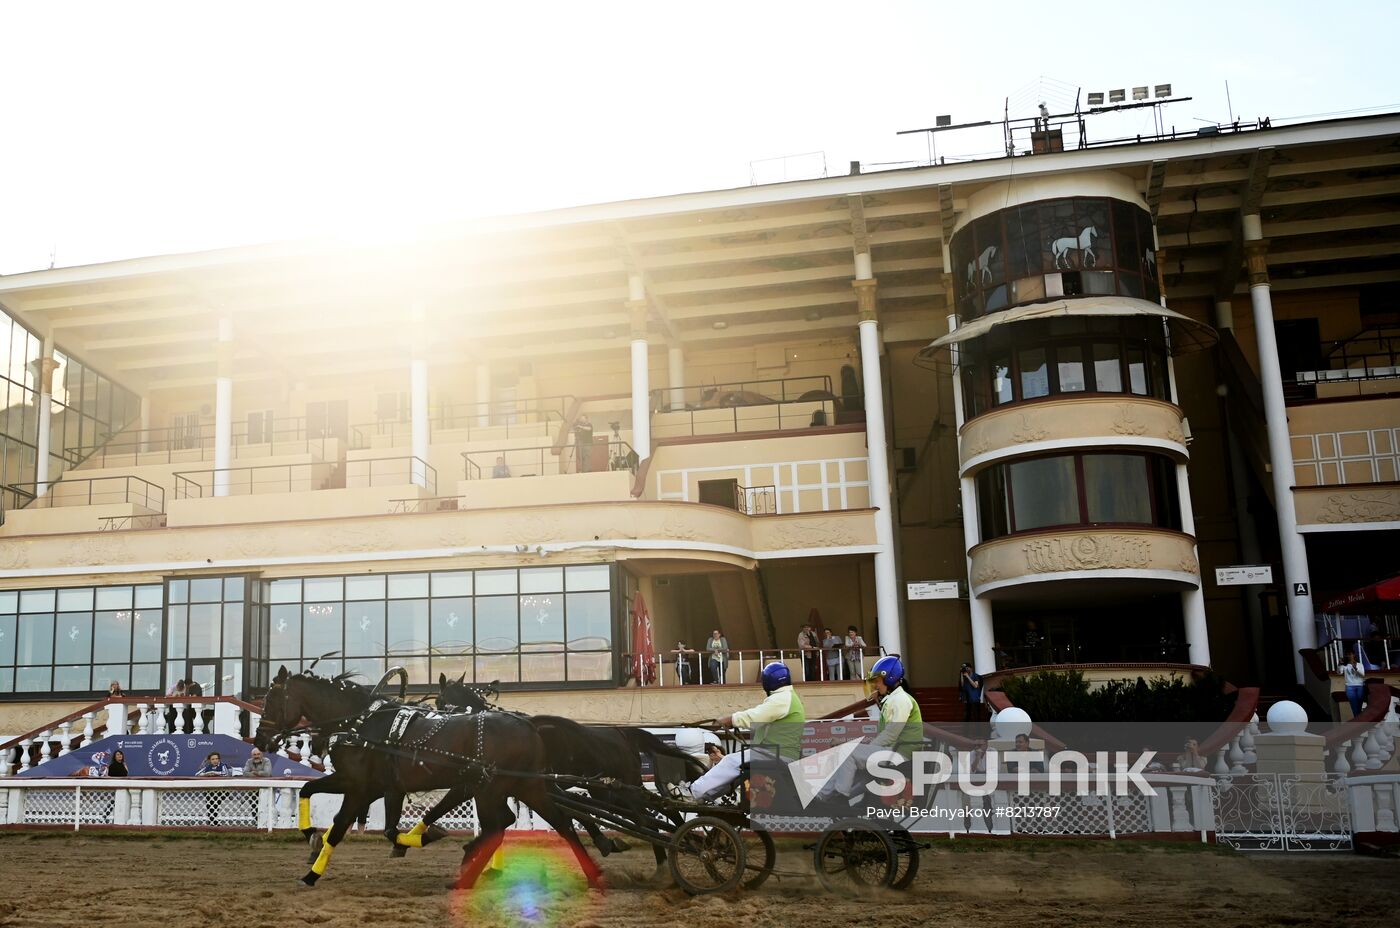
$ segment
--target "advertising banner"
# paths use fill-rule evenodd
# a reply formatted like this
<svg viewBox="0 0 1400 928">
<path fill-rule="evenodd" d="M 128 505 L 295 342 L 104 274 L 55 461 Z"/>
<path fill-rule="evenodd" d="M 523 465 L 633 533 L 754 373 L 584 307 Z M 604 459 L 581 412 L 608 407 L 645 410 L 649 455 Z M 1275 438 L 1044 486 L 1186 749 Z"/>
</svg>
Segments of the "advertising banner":
<svg viewBox="0 0 1400 928">
<path fill-rule="evenodd" d="M 131 734 L 110 736 L 18 774 L 22 777 L 44 777 L 105 776 L 114 752 L 118 750 L 123 752 L 130 777 L 195 776 L 210 753 L 219 752 L 223 763 L 233 768 L 235 776 L 240 773 L 252 749 L 252 744 L 227 735 L 187 734 Z M 324 774 L 312 767 L 270 753 L 274 776 L 317 778 Z"/>
</svg>

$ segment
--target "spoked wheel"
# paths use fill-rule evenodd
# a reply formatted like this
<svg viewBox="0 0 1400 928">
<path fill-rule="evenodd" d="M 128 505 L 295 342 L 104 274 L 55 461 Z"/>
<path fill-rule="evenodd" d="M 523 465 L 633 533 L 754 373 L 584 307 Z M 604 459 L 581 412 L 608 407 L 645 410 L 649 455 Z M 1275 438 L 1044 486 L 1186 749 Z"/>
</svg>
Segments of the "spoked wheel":
<svg viewBox="0 0 1400 928">
<path fill-rule="evenodd" d="M 745 875 L 743 883 L 744 889 L 751 890 L 759 888 L 773 872 L 776 864 L 776 849 L 772 836 L 765 830 L 758 829 L 750 831 L 744 831 L 743 836 L 746 849 Z"/>
<path fill-rule="evenodd" d="M 735 828 L 719 819 L 708 816 L 700 816 L 686 822 L 676 831 L 668 848 L 668 862 L 675 881 L 683 890 L 692 895 L 732 891 L 745 877 L 746 850 L 744 840 Z"/>
<path fill-rule="evenodd" d="M 921 845 L 906 831 L 899 831 L 893 836 L 896 852 L 896 870 L 890 887 L 897 890 L 905 890 L 914 882 L 919 870 Z"/>
<path fill-rule="evenodd" d="M 830 892 L 847 893 L 854 887 L 858 892 L 890 887 L 896 872 L 896 849 L 889 835 L 865 822 L 852 821 L 835 824 L 822 834 L 814 849 L 814 861 L 817 874 L 823 886 Z"/>
</svg>

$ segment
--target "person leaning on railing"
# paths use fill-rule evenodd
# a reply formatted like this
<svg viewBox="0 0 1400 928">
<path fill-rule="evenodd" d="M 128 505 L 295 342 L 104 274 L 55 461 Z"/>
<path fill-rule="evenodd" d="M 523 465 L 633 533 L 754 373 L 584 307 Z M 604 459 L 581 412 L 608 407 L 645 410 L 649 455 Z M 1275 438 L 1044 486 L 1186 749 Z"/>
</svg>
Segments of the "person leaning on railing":
<svg viewBox="0 0 1400 928">
<path fill-rule="evenodd" d="M 846 676 L 847 680 L 858 680 L 862 679 L 863 652 L 867 645 L 855 626 L 849 625 L 844 641 L 845 651 Z"/>
<path fill-rule="evenodd" d="M 708 665 L 712 683 L 724 684 L 725 670 L 729 655 L 729 647 L 726 639 L 719 629 L 713 629 L 711 638 L 706 642 L 706 648 L 708 655 Z"/>
<path fill-rule="evenodd" d="M 843 639 L 835 635 L 831 628 L 824 628 L 821 641 L 826 669 L 826 681 L 838 681 L 842 679 L 841 667 L 843 662 L 842 657 L 842 649 Z"/>
</svg>

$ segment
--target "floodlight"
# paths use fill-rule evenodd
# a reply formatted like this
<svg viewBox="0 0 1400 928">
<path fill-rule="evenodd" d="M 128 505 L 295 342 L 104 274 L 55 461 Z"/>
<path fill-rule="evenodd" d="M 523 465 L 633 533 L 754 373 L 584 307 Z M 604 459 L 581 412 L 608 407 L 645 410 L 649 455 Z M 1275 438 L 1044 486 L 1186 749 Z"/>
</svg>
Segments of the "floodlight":
<svg viewBox="0 0 1400 928">
<path fill-rule="evenodd" d="M 936 117 L 935 124 L 936 127 L 943 127 L 951 125 L 951 115 L 940 115 Z"/>
<path fill-rule="evenodd" d="M 1172 90 L 1172 84 L 1159 84 L 1154 86 L 1154 95 L 1158 98 L 1170 97 Z"/>
<path fill-rule="evenodd" d="M 1145 100 L 1148 96 L 1148 86 L 1140 86 L 1132 88 L 1132 95 L 1134 100 Z"/>
<path fill-rule="evenodd" d="M 1117 89 L 1109 91 L 1109 101 L 1112 103 L 1120 103 L 1126 100 L 1125 90 L 1121 89 Z"/>
<path fill-rule="evenodd" d="M 1104 102 L 1104 93 L 1100 92 L 1090 92 L 1087 96 L 1087 101 L 1089 106 L 1101 106 Z"/>
</svg>

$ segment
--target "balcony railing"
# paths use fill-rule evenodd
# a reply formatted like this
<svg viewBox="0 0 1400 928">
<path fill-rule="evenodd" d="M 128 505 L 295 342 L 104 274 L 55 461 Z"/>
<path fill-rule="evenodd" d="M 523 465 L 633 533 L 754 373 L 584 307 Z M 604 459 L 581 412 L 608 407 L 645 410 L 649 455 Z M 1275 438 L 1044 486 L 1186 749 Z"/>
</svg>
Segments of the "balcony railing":
<svg viewBox="0 0 1400 928">
<path fill-rule="evenodd" d="M 167 516 L 163 513 L 150 514 L 115 516 L 102 517 L 98 521 L 98 532 L 121 531 L 134 531 L 163 528 L 167 525 Z"/>
<path fill-rule="evenodd" d="M 1088 663 L 1144 662 L 1189 663 L 1189 645 L 1173 642 L 1160 643 L 1087 645 L 1070 643 L 1058 644 L 1047 643 L 996 648 L 997 669 L 1048 665 Z"/>
<path fill-rule="evenodd" d="M 77 507 L 125 503 L 137 504 L 151 510 L 164 511 L 165 489 L 135 476 L 119 476 L 88 478 L 66 478 L 54 481 L 17 483 L 12 486 L 21 494 L 28 497 L 26 509 Z M 39 495 L 39 487 L 48 487 L 43 495 Z"/>
<path fill-rule="evenodd" d="M 678 391 L 686 409 L 723 408 L 835 398 L 830 376 L 817 376 L 754 380 L 665 388 L 653 391 L 653 408 L 664 411 L 670 408 Z"/>
<path fill-rule="evenodd" d="M 754 487 L 747 487 L 735 485 L 735 509 L 750 516 L 765 516 L 778 514 L 776 489 L 773 485 Z"/>
<path fill-rule="evenodd" d="M 446 511 L 459 511 L 463 497 L 453 496 L 444 497 L 436 496 L 427 498 L 403 498 L 391 500 L 390 514 L 411 514 Z"/>
<path fill-rule="evenodd" d="M 641 686 L 742 685 L 756 682 L 762 667 L 779 660 L 787 664 L 795 682 L 809 683 L 863 681 L 870 664 L 885 653 L 881 647 L 817 649 L 727 649 L 721 661 L 703 647 L 682 652 L 675 649 L 661 650 L 648 665 L 647 679 L 637 681 Z M 635 664 L 630 655 L 625 655 L 623 663 L 629 677 L 636 677 Z"/>
<path fill-rule="evenodd" d="M 1400 379 L 1400 325 L 1385 325 L 1364 330 L 1346 339 L 1323 344 L 1324 367 L 1310 371 L 1283 371 L 1286 396 L 1295 399 L 1310 399 L 1314 396 L 1330 397 L 1400 389 L 1395 383 L 1378 390 L 1364 390 L 1362 384 L 1368 381 Z"/>
<path fill-rule="evenodd" d="M 557 475 L 592 472 L 625 471 L 635 473 L 639 462 L 636 453 L 628 443 L 618 440 L 596 440 L 590 446 L 566 445 L 556 453 L 554 446 L 544 446 L 472 452 L 463 452 L 465 478 L 469 480 Z"/>
<path fill-rule="evenodd" d="M 220 486 L 227 488 L 223 495 L 236 496 L 290 493 L 321 489 L 326 485 L 334 471 L 334 465 L 324 462 L 310 462 L 293 464 L 248 466 L 232 468 L 177 472 L 172 475 L 175 479 L 175 499 L 207 498 L 219 495 L 215 490 Z"/>
<path fill-rule="evenodd" d="M 1374 668 L 1379 671 L 1400 670 L 1400 638 L 1375 636 L 1368 638 L 1337 638 L 1330 641 L 1321 649 L 1325 666 L 1330 673 L 1339 673 L 1346 654 L 1350 652 L 1357 654 L 1359 660 L 1364 658 L 1364 664 L 1369 669 Z"/>
<path fill-rule="evenodd" d="M 170 463 L 182 460 L 212 460 L 216 441 L 213 423 L 202 423 L 192 427 L 125 430 L 96 445 L 71 446 L 64 449 L 63 456 L 71 468 L 83 463 L 97 467 L 107 466 L 108 458 L 120 458 L 122 466 Z M 234 458 L 247 457 L 254 448 L 268 448 L 268 454 L 318 453 L 324 458 L 326 440 L 332 437 L 327 429 L 315 426 L 308 428 L 305 416 L 266 420 L 260 427 L 252 427 L 245 421 L 234 424 L 231 436 L 231 453 Z"/>
<path fill-rule="evenodd" d="M 448 404 L 429 410 L 429 434 L 441 431 L 461 431 L 466 433 L 465 440 L 470 441 L 477 437 L 505 438 L 529 436 L 536 437 L 542 429 L 549 436 L 559 427 L 574 399 L 570 394 L 550 397 L 480 403 Z M 405 414 L 397 418 L 387 418 L 352 425 L 350 434 L 351 448 L 359 450 L 381 445 L 396 447 L 411 444 L 412 422 Z"/>
<path fill-rule="evenodd" d="M 350 460 L 346 462 L 346 487 L 400 486 L 410 484 L 422 487 L 432 494 L 437 493 L 437 470 L 424 460 L 411 456 L 406 456 Z"/>
</svg>

